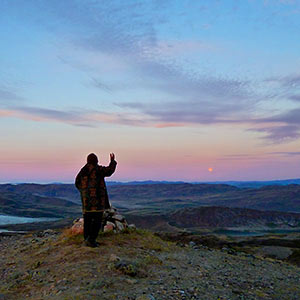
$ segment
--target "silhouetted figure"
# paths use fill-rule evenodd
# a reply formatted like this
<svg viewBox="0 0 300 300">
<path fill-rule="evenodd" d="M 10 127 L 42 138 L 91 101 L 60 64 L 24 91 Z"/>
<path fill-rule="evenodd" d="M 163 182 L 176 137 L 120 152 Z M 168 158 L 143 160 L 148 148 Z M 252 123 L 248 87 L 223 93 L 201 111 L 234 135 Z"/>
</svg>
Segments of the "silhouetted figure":
<svg viewBox="0 0 300 300">
<path fill-rule="evenodd" d="M 117 163 L 115 160 L 115 156 L 112 152 L 110 155 L 110 164 L 106 167 L 98 165 L 98 158 L 93 152 L 87 156 L 87 163 L 80 171 L 76 177 L 75 184 L 81 195 L 83 213 L 84 223 L 84 238 L 87 246 L 93 247 L 97 246 L 96 240 L 99 231 L 101 227 L 103 211 L 106 209 L 110 208 L 106 186 L 104 178 L 112 175 L 116 168 Z"/>
</svg>

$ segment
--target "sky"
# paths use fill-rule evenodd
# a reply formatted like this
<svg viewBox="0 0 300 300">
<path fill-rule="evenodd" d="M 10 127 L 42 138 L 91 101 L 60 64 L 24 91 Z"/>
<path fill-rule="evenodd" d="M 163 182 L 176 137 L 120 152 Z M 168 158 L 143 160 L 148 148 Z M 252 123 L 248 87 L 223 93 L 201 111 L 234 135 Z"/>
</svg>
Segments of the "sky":
<svg viewBox="0 0 300 300">
<path fill-rule="evenodd" d="M 163 0 L 126 1 L 102 0 L 0 0 L 0 182 L 73 182 L 76 175 L 86 161 L 86 156 L 92 152 L 97 154 L 101 165 L 109 165 L 109 153 L 114 152 L 118 163 L 117 171 L 109 180 L 120 181 L 143 180 L 223 181 L 228 180 L 266 180 L 300 178 L 300 0 Z"/>
</svg>

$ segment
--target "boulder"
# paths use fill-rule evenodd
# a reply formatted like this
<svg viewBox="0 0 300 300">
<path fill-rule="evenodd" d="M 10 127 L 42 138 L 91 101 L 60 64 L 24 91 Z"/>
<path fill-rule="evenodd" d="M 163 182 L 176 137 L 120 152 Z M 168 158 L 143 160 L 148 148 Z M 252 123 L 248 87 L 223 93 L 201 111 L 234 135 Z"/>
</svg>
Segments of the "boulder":
<svg viewBox="0 0 300 300">
<path fill-rule="evenodd" d="M 83 218 L 79 218 L 75 220 L 74 219 L 73 226 L 71 228 L 71 232 L 74 234 L 83 234 Z"/>
<path fill-rule="evenodd" d="M 125 220 L 124 216 L 117 214 L 113 216 L 113 219 L 118 221 L 123 222 Z"/>
<path fill-rule="evenodd" d="M 132 230 L 136 230 L 136 228 L 135 224 L 130 224 L 129 223 L 128 228 Z"/>
<path fill-rule="evenodd" d="M 125 228 L 124 224 L 118 221 L 115 222 L 115 223 L 117 231 L 123 231 Z"/>
<path fill-rule="evenodd" d="M 113 231 L 115 228 L 115 224 L 111 222 L 108 221 L 104 227 L 103 231 L 106 232 Z"/>
</svg>

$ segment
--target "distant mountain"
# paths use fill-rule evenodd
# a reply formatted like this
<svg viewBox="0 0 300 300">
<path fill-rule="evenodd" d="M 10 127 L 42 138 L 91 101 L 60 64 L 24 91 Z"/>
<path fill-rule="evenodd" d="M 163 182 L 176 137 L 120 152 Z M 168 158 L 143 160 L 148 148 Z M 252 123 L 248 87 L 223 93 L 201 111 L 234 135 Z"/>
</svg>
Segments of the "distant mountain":
<svg viewBox="0 0 300 300">
<path fill-rule="evenodd" d="M 147 180 L 145 181 L 133 181 L 125 182 L 111 181 L 107 181 L 107 186 L 120 185 L 143 185 L 166 184 L 179 184 L 186 183 L 183 181 L 159 181 Z"/>
<path fill-rule="evenodd" d="M 299 184 L 300 186 L 300 179 L 288 179 L 284 180 L 280 180 L 262 181 L 229 181 L 199 182 L 195 182 L 173 181 L 154 181 L 150 180 L 142 181 L 131 181 L 127 182 L 109 181 L 108 180 L 107 185 L 136 185 L 157 184 L 180 184 L 184 183 L 199 184 L 223 184 L 230 185 L 242 188 L 259 188 L 264 186 L 273 185 L 282 185 Z"/>
<path fill-rule="evenodd" d="M 209 182 L 207 183 L 214 184 L 226 184 L 231 185 L 242 188 L 259 188 L 264 186 L 277 185 L 285 185 L 296 184 L 300 185 L 300 179 L 288 179 L 287 180 L 283 180 L 263 181 L 225 181 Z"/>
<path fill-rule="evenodd" d="M 180 181 L 156 181 L 152 180 L 136 181 L 121 182 L 117 181 L 107 181 L 107 186 L 124 185 L 138 185 L 169 184 L 181 184 L 185 183 L 194 184 L 220 184 L 231 185 L 236 187 L 245 188 L 259 188 L 264 186 L 275 185 L 281 185 L 300 184 L 300 179 L 287 179 L 286 180 L 282 180 L 260 181 L 209 181 L 211 182 L 201 181 L 188 182 Z M 70 183 L 51 182 L 53 183 L 45 184 L 22 183 L 17 183 L 12 185 L 51 185 L 55 185 L 72 186 L 74 183 Z"/>
</svg>

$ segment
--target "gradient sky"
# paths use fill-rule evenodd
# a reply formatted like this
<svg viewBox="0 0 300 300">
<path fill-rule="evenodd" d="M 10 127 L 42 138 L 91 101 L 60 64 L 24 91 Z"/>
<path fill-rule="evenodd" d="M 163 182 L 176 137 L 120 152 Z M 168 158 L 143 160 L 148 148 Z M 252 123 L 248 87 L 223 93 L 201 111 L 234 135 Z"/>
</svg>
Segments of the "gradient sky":
<svg viewBox="0 0 300 300">
<path fill-rule="evenodd" d="M 100 164 L 109 164 L 109 152 L 115 152 L 118 163 L 117 171 L 111 179 L 124 181 L 149 179 L 156 180 L 212 181 L 223 180 L 262 180 L 300 178 L 300 0 L 211 0 L 173 1 L 53 0 L 0 0 L 0 132 L 1 136 L 0 159 L 0 182 L 72 182 L 90 152 L 98 153 Z"/>
</svg>

